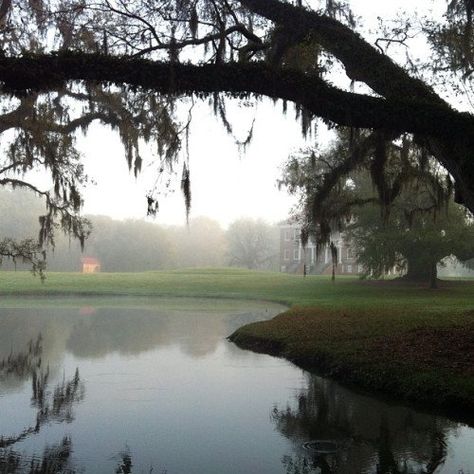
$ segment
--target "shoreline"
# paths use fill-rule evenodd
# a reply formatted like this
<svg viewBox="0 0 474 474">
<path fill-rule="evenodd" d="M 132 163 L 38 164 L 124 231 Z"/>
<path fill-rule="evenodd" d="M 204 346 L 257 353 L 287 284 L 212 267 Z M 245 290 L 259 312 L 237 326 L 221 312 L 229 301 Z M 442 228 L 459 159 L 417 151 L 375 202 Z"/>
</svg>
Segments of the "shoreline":
<svg viewBox="0 0 474 474">
<path fill-rule="evenodd" d="M 275 336 L 275 323 L 293 316 L 292 309 L 269 320 L 250 324 L 241 327 L 227 338 L 240 348 L 285 359 L 304 370 L 319 376 L 329 378 L 353 390 L 360 391 L 368 395 L 386 400 L 392 403 L 403 403 L 423 411 L 443 415 L 474 427 L 474 376 L 464 373 L 450 374 L 443 368 L 437 366 L 418 368 L 403 360 L 396 359 L 387 364 L 385 359 L 382 364 L 370 349 L 366 348 L 367 354 L 362 358 L 359 353 L 349 351 L 342 353 L 314 346 L 309 351 L 306 345 L 299 346 L 295 340 L 295 331 L 290 331 L 282 337 Z M 474 327 L 468 330 L 474 334 Z"/>
</svg>

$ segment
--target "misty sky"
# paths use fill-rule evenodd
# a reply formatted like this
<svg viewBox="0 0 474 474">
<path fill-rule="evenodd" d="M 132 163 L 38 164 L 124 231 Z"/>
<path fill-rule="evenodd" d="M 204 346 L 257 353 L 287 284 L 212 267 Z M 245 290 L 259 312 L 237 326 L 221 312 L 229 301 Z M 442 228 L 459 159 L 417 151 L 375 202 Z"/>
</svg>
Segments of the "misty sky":
<svg viewBox="0 0 474 474">
<path fill-rule="evenodd" d="M 229 108 L 229 117 L 235 129 L 236 139 L 245 139 L 255 116 L 253 140 L 244 153 L 235 143 L 234 137 L 227 134 L 222 125 L 212 114 L 209 106 L 197 103 L 193 110 L 190 140 L 190 157 L 192 196 L 192 216 L 206 215 L 220 221 L 224 226 L 241 216 L 264 217 L 270 221 L 278 221 L 286 218 L 293 201 L 284 190 L 278 191 L 276 182 L 280 174 L 280 168 L 292 150 L 305 145 L 301 132 L 301 125 L 295 120 L 293 110 L 289 108 L 286 118 L 281 112 L 281 105 L 276 107 L 268 100 L 264 100 L 255 107 L 238 107 L 238 101 L 232 101 L 233 107 Z M 146 213 L 145 193 L 153 186 L 157 176 L 156 162 L 144 167 L 137 180 L 129 172 L 118 136 L 104 127 L 98 125 L 91 128 L 86 138 L 80 140 L 88 174 L 98 183 L 89 187 L 85 195 L 84 213 L 105 214 L 118 218 L 131 217 L 142 218 Z M 174 182 L 175 193 L 159 196 L 160 210 L 156 218 L 156 223 L 181 224 L 185 222 L 184 202 L 179 186 L 180 168 Z"/>
<path fill-rule="evenodd" d="M 242 154 L 222 125 L 212 114 L 209 106 L 197 103 L 193 111 L 190 142 L 190 156 L 192 191 L 192 216 L 206 215 L 217 220 L 225 226 L 241 216 L 262 217 L 272 223 L 286 219 L 296 200 L 288 196 L 285 190 L 278 191 L 276 181 L 281 173 L 281 167 L 291 153 L 313 142 L 303 140 L 300 124 L 295 120 L 293 108 L 289 107 L 286 117 L 281 112 L 281 104 L 274 105 L 270 100 L 263 99 L 255 108 L 238 107 L 238 101 L 233 101 L 229 115 L 238 139 L 244 139 L 254 117 L 256 118 L 253 139 L 246 152 Z M 86 170 L 97 183 L 86 188 L 84 213 L 103 214 L 118 218 L 143 218 L 146 214 L 145 193 L 152 187 L 156 177 L 156 165 L 144 166 L 142 173 L 137 180 L 129 173 L 118 136 L 105 127 L 97 125 L 91 127 L 86 138 L 80 138 L 80 146 L 85 158 Z M 363 0 L 350 1 L 356 15 L 360 15 L 369 29 L 375 28 L 378 16 L 393 16 L 398 11 L 413 11 L 414 2 L 410 0 L 396 0 L 392 2 L 378 2 Z M 184 204 L 177 179 L 175 183 L 176 193 L 160 197 L 160 210 L 155 222 L 165 224 L 181 224 L 185 222 Z M 433 2 L 429 1 L 416 2 L 416 9 L 421 14 L 429 11 Z M 331 136 L 322 128 L 317 141 L 323 145 Z M 438 1 L 438 7 L 445 7 L 445 2 Z M 150 150 L 148 158 L 153 157 Z M 337 76 L 334 81 L 339 82 Z"/>
</svg>

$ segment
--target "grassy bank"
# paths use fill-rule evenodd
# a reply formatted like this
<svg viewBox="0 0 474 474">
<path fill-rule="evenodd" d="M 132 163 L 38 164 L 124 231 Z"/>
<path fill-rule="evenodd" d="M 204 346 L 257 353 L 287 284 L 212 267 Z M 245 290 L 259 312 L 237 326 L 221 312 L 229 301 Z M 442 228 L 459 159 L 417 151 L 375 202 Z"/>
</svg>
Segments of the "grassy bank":
<svg viewBox="0 0 474 474">
<path fill-rule="evenodd" d="M 411 310 L 386 306 L 363 309 L 332 309 L 312 307 L 295 307 L 271 320 L 252 324 L 242 327 L 231 336 L 231 340 L 241 347 L 284 357 L 303 367 L 362 388 L 434 407 L 441 407 L 464 418 L 474 421 L 474 310 L 444 311 L 439 308 Z"/>
<path fill-rule="evenodd" d="M 26 272 L 0 272 L 0 301 L 27 295 L 34 297 L 103 295 L 189 297 L 207 297 L 268 300 L 288 304 L 292 309 L 271 320 L 245 326 L 232 335 L 232 339 L 241 346 L 283 356 L 303 366 L 371 390 L 377 390 L 402 398 L 447 408 L 457 407 L 472 415 L 474 411 L 474 282 L 455 281 L 443 283 L 438 290 L 392 282 L 363 282 L 347 278 L 339 278 L 334 285 L 327 277 L 307 277 L 229 269 L 203 269 L 162 272 L 87 275 L 67 273 L 50 273 L 43 284 Z"/>
</svg>

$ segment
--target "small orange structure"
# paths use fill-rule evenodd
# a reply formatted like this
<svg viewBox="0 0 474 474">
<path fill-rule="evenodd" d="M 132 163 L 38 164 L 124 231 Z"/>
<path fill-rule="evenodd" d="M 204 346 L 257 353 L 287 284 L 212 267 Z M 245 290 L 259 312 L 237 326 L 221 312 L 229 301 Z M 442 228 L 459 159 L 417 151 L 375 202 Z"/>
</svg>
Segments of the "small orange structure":
<svg viewBox="0 0 474 474">
<path fill-rule="evenodd" d="M 100 272 L 101 265 L 99 260 L 93 257 L 84 257 L 81 259 L 82 267 L 82 273 L 95 273 Z"/>
</svg>

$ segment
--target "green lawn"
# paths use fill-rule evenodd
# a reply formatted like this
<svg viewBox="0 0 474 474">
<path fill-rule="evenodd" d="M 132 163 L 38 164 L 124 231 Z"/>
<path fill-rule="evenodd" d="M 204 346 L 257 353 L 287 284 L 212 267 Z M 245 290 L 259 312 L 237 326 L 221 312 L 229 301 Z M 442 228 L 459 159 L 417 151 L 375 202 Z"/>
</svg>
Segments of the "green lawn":
<svg viewBox="0 0 474 474">
<path fill-rule="evenodd" d="M 70 295 L 76 297 L 83 295 L 165 296 L 176 297 L 209 297 L 268 300 L 287 304 L 291 309 L 269 321 L 249 325 L 239 329 L 231 338 L 242 346 L 281 355 L 301 365 L 366 388 L 389 393 L 393 396 L 447 408 L 458 407 L 471 417 L 474 412 L 474 281 L 444 281 L 438 290 L 432 290 L 423 285 L 410 285 L 394 282 L 365 282 L 350 278 L 339 278 L 333 284 L 328 277 L 312 276 L 305 277 L 267 272 L 254 272 L 236 269 L 189 269 L 177 271 L 110 274 L 48 273 L 45 283 L 25 272 L 0 272 L 0 302 L 14 301 L 17 296 L 29 295 L 41 301 L 40 296 Z"/>
<path fill-rule="evenodd" d="M 159 296 L 187 296 L 262 299 L 283 303 L 289 306 L 315 306 L 327 308 L 369 309 L 382 307 L 416 309 L 436 312 L 450 310 L 456 312 L 474 308 L 474 282 L 449 281 L 440 290 L 431 290 L 422 285 L 416 286 L 398 285 L 387 282 L 365 282 L 349 277 L 339 277 L 333 284 L 327 276 L 299 276 L 268 272 L 259 272 L 226 268 L 224 269 L 187 269 L 183 270 L 136 273 L 104 273 L 92 274 L 48 272 L 44 283 L 27 272 L 0 271 L 0 295 L 41 295 L 76 294 Z"/>
</svg>

